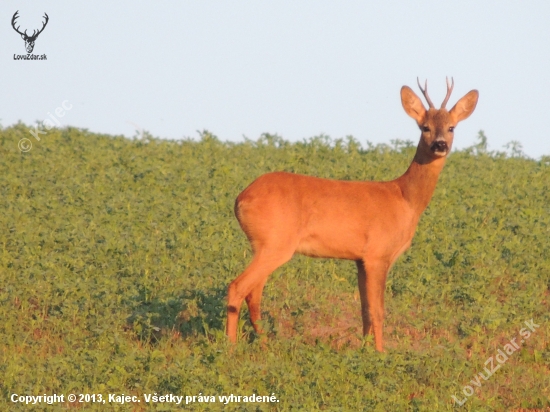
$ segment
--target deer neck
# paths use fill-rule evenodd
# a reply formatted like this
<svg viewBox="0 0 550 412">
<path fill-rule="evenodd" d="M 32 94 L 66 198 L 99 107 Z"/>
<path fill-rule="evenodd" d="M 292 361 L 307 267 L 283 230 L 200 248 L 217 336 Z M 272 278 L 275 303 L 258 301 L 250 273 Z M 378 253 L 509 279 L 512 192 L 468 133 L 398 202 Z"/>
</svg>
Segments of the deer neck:
<svg viewBox="0 0 550 412">
<path fill-rule="evenodd" d="M 416 212 L 420 216 L 429 203 L 435 190 L 436 185 L 440 174 L 444 166 L 446 157 L 434 159 L 428 159 L 417 151 L 413 160 L 407 171 L 399 178 L 396 181 L 400 188 L 404 198 Z"/>
</svg>

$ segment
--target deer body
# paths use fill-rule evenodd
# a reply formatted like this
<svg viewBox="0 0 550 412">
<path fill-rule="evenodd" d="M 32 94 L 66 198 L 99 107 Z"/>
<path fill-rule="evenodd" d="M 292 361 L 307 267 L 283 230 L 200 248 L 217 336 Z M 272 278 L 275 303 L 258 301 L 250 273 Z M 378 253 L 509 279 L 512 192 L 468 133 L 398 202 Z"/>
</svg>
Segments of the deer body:
<svg viewBox="0 0 550 412">
<path fill-rule="evenodd" d="M 420 216 L 429 203 L 452 143 L 452 132 L 457 123 L 470 115 L 477 102 L 477 91 L 470 91 L 451 111 L 434 109 L 425 90 L 424 92 L 431 109 L 425 110 L 420 99 L 405 85 L 401 92 L 403 105 L 407 113 L 415 119 L 423 132 L 414 159 L 405 174 L 395 180 L 383 182 L 331 180 L 283 172 L 268 173 L 259 177 L 236 198 L 235 214 L 254 251 L 253 260 L 241 275 L 229 285 L 227 333 L 231 341 L 235 342 L 239 308 L 245 298 L 248 304 L 251 320 L 257 332 L 262 333 L 256 322 L 260 319 L 260 305 L 263 288 L 270 273 L 293 257 L 295 253 L 316 257 L 355 260 L 358 270 L 358 282 L 362 308 L 363 334 L 374 333 L 377 350 L 383 350 L 382 328 L 384 311 L 384 292 L 387 273 L 398 257 L 410 246 Z M 453 87 L 448 90 L 447 101 Z"/>
<path fill-rule="evenodd" d="M 399 249 L 412 238 L 418 218 L 403 196 L 399 184 L 395 182 L 363 182 L 333 180 L 282 172 L 276 172 L 262 175 L 240 194 L 236 202 L 236 214 L 241 225 L 251 242 L 254 250 L 261 249 L 264 244 L 279 244 L 305 256 L 355 260 L 363 258 L 369 243 L 397 245 Z"/>
</svg>

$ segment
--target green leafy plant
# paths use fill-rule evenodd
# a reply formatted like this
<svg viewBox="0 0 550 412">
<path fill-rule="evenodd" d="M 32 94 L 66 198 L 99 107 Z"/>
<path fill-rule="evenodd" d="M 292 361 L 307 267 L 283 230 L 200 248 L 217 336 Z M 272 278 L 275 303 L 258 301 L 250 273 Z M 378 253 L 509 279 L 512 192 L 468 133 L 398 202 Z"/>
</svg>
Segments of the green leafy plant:
<svg viewBox="0 0 550 412">
<path fill-rule="evenodd" d="M 386 330 L 387 353 L 375 353 L 371 338 L 362 339 L 354 263 L 296 257 L 270 277 L 264 293 L 264 325 L 272 337 L 264 344 L 254 334 L 244 309 L 241 314 L 241 333 L 248 337 L 232 348 L 224 337 L 226 286 L 248 263 L 252 254 L 233 214 L 234 198 L 255 178 L 268 171 L 283 170 L 337 179 L 389 180 L 404 172 L 415 149 L 408 141 L 395 140 L 391 145 L 361 145 L 355 138 L 333 140 L 324 135 L 293 144 L 275 135 L 262 135 L 259 140 L 227 144 L 205 130 L 198 140 L 167 141 L 150 137 L 132 140 L 73 128 L 53 129 L 27 153 L 20 153 L 16 142 L 29 135 L 27 126 L 21 123 L 0 130 L 0 390 L 0 407 L 4 410 L 32 410 L 10 401 L 11 394 L 98 393 L 204 395 L 276 395 L 279 403 L 229 404 L 227 410 L 455 410 L 451 395 L 458 393 L 474 373 L 483 370 L 485 360 L 514 335 L 523 321 L 533 318 L 542 327 L 463 405 L 464 410 L 486 411 L 549 407 L 550 385 L 549 311 L 550 263 L 550 168 L 546 157 L 539 160 L 488 152 L 486 138 L 473 148 L 451 154 L 430 205 L 422 217 L 412 247 L 395 265 L 388 278 Z M 118 405 L 118 410 L 163 409 L 167 404 L 143 404 Z M 104 411 L 105 404 L 64 404 L 69 408 Z M 187 405 L 187 409 L 219 410 L 223 405 Z"/>
</svg>

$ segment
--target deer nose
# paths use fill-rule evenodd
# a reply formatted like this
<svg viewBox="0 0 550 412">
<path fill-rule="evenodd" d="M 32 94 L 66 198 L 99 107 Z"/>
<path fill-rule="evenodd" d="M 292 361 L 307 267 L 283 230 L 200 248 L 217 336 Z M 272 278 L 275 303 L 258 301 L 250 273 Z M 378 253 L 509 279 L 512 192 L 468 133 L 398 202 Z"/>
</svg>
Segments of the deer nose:
<svg viewBox="0 0 550 412">
<path fill-rule="evenodd" d="M 441 152 L 446 153 L 448 150 L 448 146 L 445 140 L 436 140 L 431 146 L 431 151 L 435 153 Z"/>
</svg>

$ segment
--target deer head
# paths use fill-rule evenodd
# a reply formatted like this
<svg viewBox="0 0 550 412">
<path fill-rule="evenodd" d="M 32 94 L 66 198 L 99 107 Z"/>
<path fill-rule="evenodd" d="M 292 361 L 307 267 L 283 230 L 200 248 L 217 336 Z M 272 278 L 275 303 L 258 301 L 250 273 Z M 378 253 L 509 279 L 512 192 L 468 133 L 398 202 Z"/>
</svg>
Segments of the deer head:
<svg viewBox="0 0 550 412">
<path fill-rule="evenodd" d="M 409 116 L 415 119 L 421 131 L 421 136 L 417 152 L 419 156 L 427 160 L 436 158 L 445 157 L 450 151 L 453 143 L 454 131 L 457 123 L 469 117 L 475 109 L 479 95 L 477 90 L 473 90 L 469 92 L 457 102 L 449 112 L 445 107 L 451 95 L 454 85 L 454 79 L 450 85 L 447 78 L 447 94 L 439 110 L 435 108 L 427 92 L 427 80 L 423 90 L 417 78 L 418 85 L 428 104 L 428 110 L 426 110 L 419 97 L 407 86 L 403 86 L 401 90 L 402 105 Z"/>
<path fill-rule="evenodd" d="M 45 23 L 44 21 L 43 26 L 39 31 L 33 30 L 33 35 L 29 36 L 27 34 L 27 30 L 24 32 L 19 31 L 19 26 L 15 28 L 16 20 L 18 17 L 18 11 L 12 16 L 12 26 L 17 33 L 19 33 L 25 42 L 26 52 L 31 54 L 34 48 L 35 41 L 39 34 L 43 31 L 47 24 L 49 20 L 48 14 L 44 13 Z"/>
</svg>

